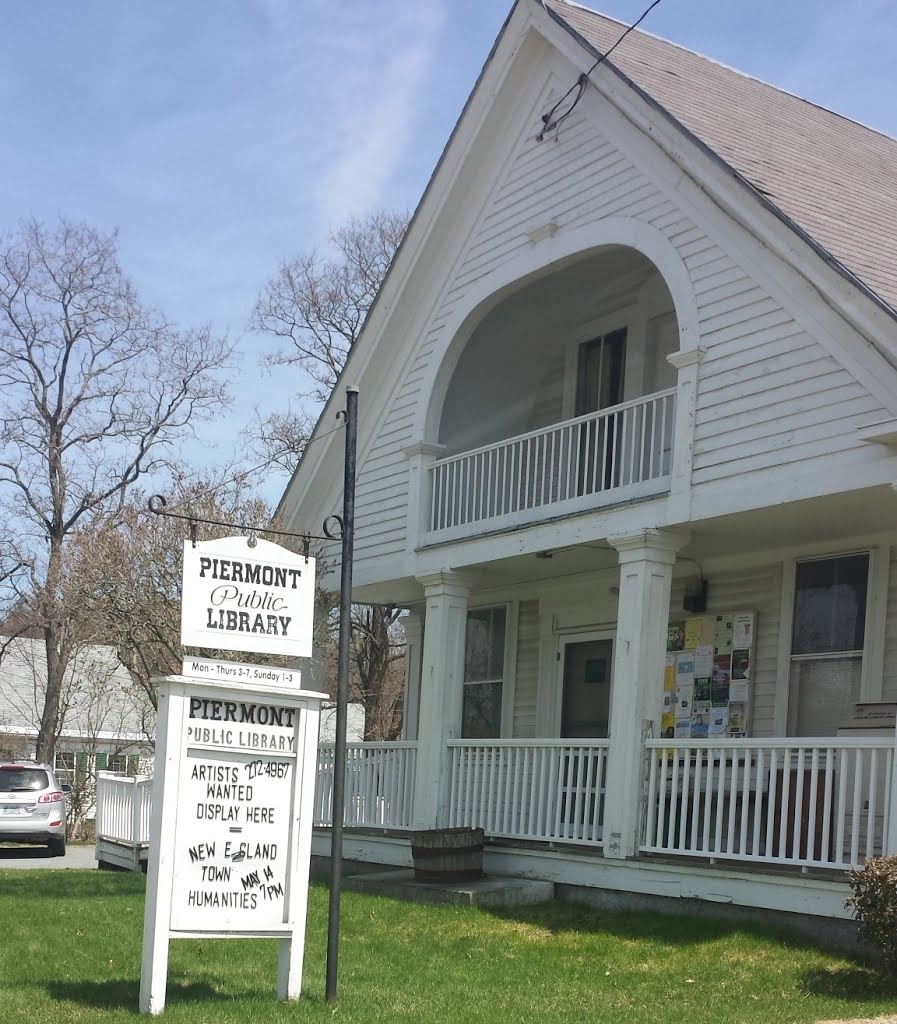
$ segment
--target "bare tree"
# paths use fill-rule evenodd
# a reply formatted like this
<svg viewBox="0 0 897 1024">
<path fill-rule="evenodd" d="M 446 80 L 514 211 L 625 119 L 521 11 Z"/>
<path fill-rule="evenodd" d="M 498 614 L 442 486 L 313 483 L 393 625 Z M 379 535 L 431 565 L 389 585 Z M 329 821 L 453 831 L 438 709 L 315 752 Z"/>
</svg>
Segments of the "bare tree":
<svg viewBox="0 0 897 1024">
<path fill-rule="evenodd" d="M 66 220 L 51 228 L 32 220 L 0 241 L 0 504 L 30 557 L 30 608 L 46 647 L 47 681 L 37 742 L 38 758 L 52 757 L 65 669 L 80 640 L 66 600 L 66 552 L 72 534 L 119 512 L 129 488 L 142 476 L 170 467 L 174 444 L 188 432 L 194 419 L 220 412 L 228 397 L 220 373 L 230 359 L 231 345 L 205 328 L 179 331 L 158 314 L 142 305 L 118 263 L 117 238 Z"/>
<path fill-rule="evenodd" d="M 117 651 L 119 659 L 127 667 L 148 708 L 156 709 L 157 698 L 153 677 L 179 673 L 186 653 L 180 641 L 182 570 L 182 554 L 186 530 L 183 521 L 151 515 L 147 508 L 147 494 L 135 487 L 117 518 L 97 530 L 81 532 L 73 544 L 78 563 L 72 574 L 81 587 L 79 604 Z M 243 522 L 258 529 L 260 536 L 271 519 L 271 510 L 263 500 L 247 495 L 247 480 L 239 474 L 222 483 L 203 478 L 175 480 L 171 503 L 180 512 L 201 518 Z M 203 540 L 233 533 L 230 528 L 197 525 L 197 538 Z M 222 655 L 231 660 L 266 661 L 263 656 L 229 653 Z M 204 652 L 204 656 L 216 656 L 216 652 Z"/>
<path fill-rule="evenodd" d="M 270 365 L 298 365 L 312 381 L 311 389 L 305 396 L 326 402 L 345 363 L 349 351 L 360 335 L 364 322 L 409 222 L 406 214 L 378 211 L 363 219 L 353 219 L 330 234 L 330 242 L 336 256 L 328 259 L 315 250 L 286 260 L 258 298 L 250 324 L 253 329 L 272 335 L 289 343 L 267 359 Z"/>
<path fill-rule="evenodd" d="M 286 411 L 262 416 L 257 411 L 255 420 L 243 431 L 244 455 L 264 466 L 275 467 L 291 475 L 298 466 L 314 427 L 314 420 L 307 412 L 288 407 Z"/>
<path fill-rule="evenodd" d="M 325 258 L 314 250 L 285 261 L 257 300 L 250 326 L 288 343 L 267 359 L 270 365 L 297 365 L 309 377 L 312 386 L 302 397 L 325 401 L 335 385 L 351 348 L 355 344 L 408 224 L 408 214 L 378 211 L 363 219 L 353 219 L 329 235 L 334 258 Z M 396 607 L 353 607 L 351 696 L 365 704 L 365 739 L 394 739 L 401 731 L 404 645 Z M 254 429 L 254 452 L 268 455 L 272 462 L 292 473 L 300 460 L 314 424 L 306 415 L 290 411 L 260 420 Z M 325 677 L 335 674 L 334 631 L 328 633 L 329 650 L 325 651 Z"/>
<path fill-rule="evenodd" d="M 393 607 L 375 606 L 354 606 L 353 611 L 351 657 L 353 670 L 351 684 L 353 695 L 363 704 L 365 711 L 364 740 L 394 740 L 399 738 L 402 726 L 404 683 L 404 633 L 398 621 L 401 610 Z"/>
</svg>

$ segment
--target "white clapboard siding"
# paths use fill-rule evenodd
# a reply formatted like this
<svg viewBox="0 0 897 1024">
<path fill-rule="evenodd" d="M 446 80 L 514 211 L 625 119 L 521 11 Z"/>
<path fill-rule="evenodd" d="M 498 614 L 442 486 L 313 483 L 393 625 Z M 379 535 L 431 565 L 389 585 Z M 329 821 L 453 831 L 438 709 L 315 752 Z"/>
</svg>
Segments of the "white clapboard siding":
<svg viewBox="0 0 897 1024">
<path fill-rule="evenodd" d="M 782 565 L 778 564 L 719 572 L 708 573 L 708 601 L 707 614 L 712 615 L 742 611 L 755 611 L 757 615 L 756 661 L 752 673 L 749 726 L 750 736 L 764 738 L 776 735 L 774 718 L 782 581 Z M 678 579 L 674 584 L 671 600 L 671 618 L 688 615 L 681 611 L 684 582 Z"/>
<path fill-rule="evenodd" d="M 421 384 L 429 376 L 435 356 L 449 343 L 443 332 L 457 305 L 475 281 L 513 258 L 529 244 L 528 233 L 541 218 L 560 224 L 581 226 L 611 215 L 631 215 L 655 224 L 690 251 L 708 245 L 700 231 L 579 113 L 565 124 L 563 146 L 537 144 L 530 133 L 522 131 L 518 151 L 508 164 L 468 242 L 456 272 L 408 364 L 397 394 L 372 446 L 359 469 L 358 486 L 359 523 L 356 542 L 357 561 L 402 553 L 407 535 L 398 522 L 408 504 L 407 462 L 401 450 L 420 439 L 411 434 L 418 403 L 428 401 Z M 531 414 L 535 427 L 562 419 L 563 354 L 546 377 Z"/>
<path fill-rule="evenodd" d="M 802 462 L 802 472 L 811 471 L 813 459 L 830 460 L 832 455 L 862 446 L 855 429 L 859 424 L 888 415 L 879 402 L 780 306 L 737 269 L 731 259 L 717 250 L 696 284 L 702 336 L 701 343 L 706 350 L 699 377 L 695 427 L 693 483 L 698 486 L 794 462 Z"/>
<path fill-rule="evenodd" d="M 423 439 L 413 433 L 428 397 L 423 388 L 451 340 L 446 333 L 470 291 L 486 275 L 507 264 L 530 246 L 529 232 L 551 221 L 560 230 L 595 226 L 598 244 L 602 217 L 628 217 L 661 230 L 683 259 L 694 289 L 705 356 L 700 368 L 695 425 L 693 482 L 696 487 L 712 486 L 790 461 L 802 461 L 802 471 L 861 444 L 854 429 L 857 423 L 888 417 L 879 404 L 738 265 L 736 253 L 725 253 L 716 240 L 678 207 L 676 192 L 637 169 L 601 130 L 600 114 L 580 107 L 564 124 L 558 141 L 536 142 L 534 129 L 540 113 L 550 105 L 551 94 L 547 91 L 517 126 L 511 150 L 492 154 L 497 179 L 461 251 L 443 262 L 454 276 L 432 294 L 441 296 L 403 363 L 397 367 L 395 396 L 359 469 L 359 520 L 356 548 L 359 563 L 402 553 L 407 545 L 408 467 L 402 449 Z M 530 410 L 534 425 L 542 425 L 560 404 L 558 381 L 552 376 Z M 838 415 L 822 416 L 818 410 L 830 408 L 837 397 Z"/>
<path fill-rule="evenodd" d="M 539 601 L 533 600 L 520 602 L 518 616 L 517 652 L 515 686 L 515 697 L 513 719 L 513 737 L 518 738 L 536 738 L 537 696 L 540 655 L 540 622 Z"/>
<path fill-rule="evenodd" d="M 534 398 L 532 412 L 524 432 L 535 430 L 560 422 L 565 418 L 563 407 L 563 391 L 565 362 L 563 350 L 557 356 L 551 363 L 545 373 Z"/>
</svg>

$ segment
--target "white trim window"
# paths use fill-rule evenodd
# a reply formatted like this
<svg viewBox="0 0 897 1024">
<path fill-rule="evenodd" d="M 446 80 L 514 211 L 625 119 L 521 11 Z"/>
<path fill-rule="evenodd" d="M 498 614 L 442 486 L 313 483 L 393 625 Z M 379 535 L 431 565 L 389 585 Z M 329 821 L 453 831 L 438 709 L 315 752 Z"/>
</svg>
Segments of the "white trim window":
<svg viewBox="0 0 897 1024">
<path fill-rule="evenodd" d="M 54 764 L 54 773 L 60 785 L 66 784 L 70 785 L 74 785 L 75 781 L 76 765 L 76 757 L 75 752 L 65 751 L 55 753 Z"/>
<path fill-rule="evenodd" d="M 507 608 L 503 605 L 496 607 L 469 609 L 466 632 L 462 718 L 462 738 L 469 739 L 498 738 L 501 734 L 503 691 L 505 679 L 505 651 L 507 624 Z"/>
<path fill-rule="evenodd" d="M 790 670 L 791 733 L 800 736 L 833 736 L 861 697 L 870 571 L 870 552 L 861 552 L 830 557 L 801 560 L 796 563 Z"/>
</svg>

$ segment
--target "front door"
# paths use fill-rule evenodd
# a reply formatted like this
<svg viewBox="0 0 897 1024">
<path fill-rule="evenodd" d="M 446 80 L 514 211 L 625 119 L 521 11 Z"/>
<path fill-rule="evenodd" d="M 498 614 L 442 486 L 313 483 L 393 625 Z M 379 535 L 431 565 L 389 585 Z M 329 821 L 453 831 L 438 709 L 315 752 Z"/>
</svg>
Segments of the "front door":
<svg viewBox="0 0 897 1024">
<path fill-rule="evenodd" d="M 582 738 L 607 738 L 609 734 L 609 719 L 613 661 L 613 638 L 568 641 L 563 646 L 563 690 L 561 724 L 561 737 Z"/>
</svg>

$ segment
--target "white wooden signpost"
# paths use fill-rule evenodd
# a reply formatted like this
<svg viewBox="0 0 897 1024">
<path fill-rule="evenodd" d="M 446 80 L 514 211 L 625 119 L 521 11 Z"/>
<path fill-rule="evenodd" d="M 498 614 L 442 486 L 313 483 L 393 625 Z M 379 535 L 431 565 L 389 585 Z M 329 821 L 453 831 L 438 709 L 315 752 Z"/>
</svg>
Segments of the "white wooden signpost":
<svg viewBox="0 0 897 1024">
<path fill-rule="evenodd" d="M 276 991 L 280 999 L 298 999 L 301 987 L 320 706 L 323 694 L 300 690 L 298 671 L 196 658 L 184 660 L 185 675 L 157 680 L 159 696 L 154 795 L 140 998 L 140 1012 L 158 1014 L 165 1006 L 169 941 L 181 937 L 276 937 L 281 939 Z M 251 549 L 244 538 L 229 538 L 186 549 L 182 640 L 193 645 L 213 621 L 217 648 L 291 654 L 311 649 L 314 561 L 261 541 Z M 187 573 L 203 588 L 187 586 Z"/>
</svg>

